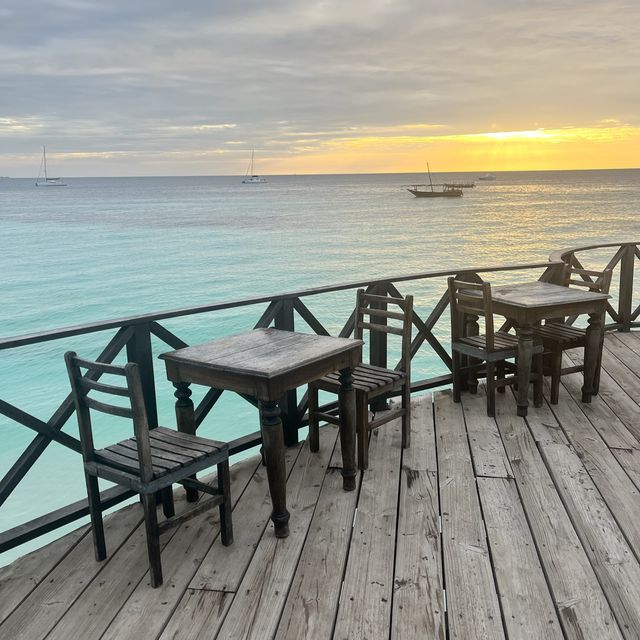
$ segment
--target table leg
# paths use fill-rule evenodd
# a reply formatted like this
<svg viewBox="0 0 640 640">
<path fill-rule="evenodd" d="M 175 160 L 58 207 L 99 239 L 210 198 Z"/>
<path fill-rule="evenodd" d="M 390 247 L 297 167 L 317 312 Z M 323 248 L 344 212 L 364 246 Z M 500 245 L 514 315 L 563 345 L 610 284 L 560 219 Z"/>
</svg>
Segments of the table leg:
<svg viewBox="0 0 640 640">
<path fill-rule="evenodd" d="M 597 393 L 597 385 L 601 351 L 603 342 L 603 318 L 601 312 L 589 313 L 588 325 L 586 331 L 584 357 L 584 381 L 582 389 L 582 402 L 590 404 L 592 396 Z"/>
<path fill-rule="evenodd" d="M 517 366 L 517 381 L 518 385 L 517 396 L 517 415 L 523 417 L 527 415 L 528 403 L 528 394 L 533 354 L 533 330 L 531 325 L 526 325 L 517 328 L 518 343 Z"/>
<path fill-rule="evenodd" d="M 342 462 L 343 490 L 352 492 L 356 487 L 356 451 L 355 447 L 356 433 L 356 396 L 353 384 L 353 374 L 352 369 L 348 368 L 340 371 L 339 407 L 340 419 L 340 430 L 339 430 L 342 454 Z"/>
<path fill-rule="evenodd" d="M 183 382 L 173 382 L 175 389 L 174 395 L 176 399 L 175 409 L 178 431 L 189 434 L 195 435 L 196 431 L 194 409 L 194 405 L 191 399 L 192 392 L 189 383 Z M 198 490 L 191 488 L 186 488 L 186 497 L 188 502 L 196 502 L 198 499 Z"/>
<path fill-rule="evenodd" d="M 474 367 L 482 362 L 478 359 L 466 356 L 468 369 L 466 383 L 466 387 L 472 394 L 476 394 L 478 386 L 477 371 Z M 480 332 L 478 320 L 480 316 L 472 314 L 466 314 L 465 336 L 469 337 L 478 336 Z"/>
<path fill-rule="evenodd" d="M 262 433 L 264 457 L 266 462 L 268 482 L 273 507 L 271 518 L 274 524 L 275 536 L 283 539 L 289 535 L 289 528 L 288 523 L 290 515 L 286 507 L 286 471 L 284 451 L 284 439 L 279 405 L 274 401 L 265 401 L 260 403 L 261 429 Z"/>
</svg>

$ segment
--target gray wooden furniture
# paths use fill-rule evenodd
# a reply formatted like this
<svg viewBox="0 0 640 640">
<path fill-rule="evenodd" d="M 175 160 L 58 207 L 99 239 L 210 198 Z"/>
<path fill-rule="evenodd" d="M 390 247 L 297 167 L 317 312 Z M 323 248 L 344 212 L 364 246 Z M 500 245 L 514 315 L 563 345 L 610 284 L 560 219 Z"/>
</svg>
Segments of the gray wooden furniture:
<svg viewBox="0 0 640 640">
<path fill-rule="evenodd" d="M 541 342 L 548 357 L 548 367 L 551 378 L 551 391 L 550 400 L 551 404 L 557 404 L 559 396 L 560 377 L 565 374 L 583 371 L 584 365 L 562 368 L 562 351 L 578 347 L 586 348 L 586 329 L 574 326 L 562 318 L 547 319 L 544 324 L 534 327 L 534 339 Z M 567 287 L 572 286 L 581 287 L 593 292 L 608 294 L 611 282 L 612 274 L 611 268 L 600 271 L 571 267 L 567 264 L 563 272 L 562 285 Z M 594 384 L 594 393 L 598 393 L 599 383 L 600 359 L 602 348 L 601 343 L 598 353 L 598 365 L 596 369 Z"/>
<path fill-rule="evenodd" d="M 176 411 L 179 431 L 186 433 L 195 433 L 194 411 L 189 384 L 194 383 L 233 391 L 255 397 L 259 403 L 263 449 L 273 507 L 272 518 L 276 537 L 287 537 L 289 514 L 286 507 L 286 477 L 283 434 L 279 402 L 286 391 L 308 383 L 331 372 L 340 371 L 340 402 L 343 409 L 343 418 L 340 425 L 343 465 L 343 486 L 345 490 L 355 490 L 355 401 L 352 371 L 361 358 L 362 341 L 264 328 L 250 331 L 163 354 L 168 378 L 176 388 Z"/>
<path fill-rule="evenodd" d="M 518 339 L 518 379 L 517 412 L 519 416 L 526 416 L 528 404 L 527 392 L 533 354 L 534 327 L 546 319 L 585 314 L 589 314 L 588 325 L 585 333 L 584 382 L 582 390 L 582 401 L 588 403 L 597 391 L 596 384 L 604 333 L 603 317 L 609 295 L 605 293 L 581 290 L 541 281 L 530 282 L 496 287 L 492 289 L 492 304 L 494 313 L 505 317 L 515 323 Z"/>
<path fill-rule="evenodd" d="M 174 517 L 172 483 L 180 483 L 191 488 L 196 488 L 215 496 L 205 506 L 219 505 L 222 544 L 228 545 L 233 542 L 228 454 L 227 444 L 161 427 L 149 428 L 138 367 L 134 362 L 119 366 L 81 359 L 73 352 L 66 352 L 65 358 L 78 420 L 96 559 L 100 561 L 107 557 L 98 484 L 99 477 L 139 492 L 143 503 L 151 584 L 154 588 L 162 584 L 159 534 L 165 528 L 174 524 L 176 519 L 159 524 L 156 512 L 156 493 L 162 492 L 164 512 L 168 519 Z M 100 449 L 95 449 L 91 419 L 92 410 L 133 420 L 133 437 Z M 217 489 L 191 479 L 196 472 L 217 464 Z M 104 374 L 126 378 L 126 387 L 98 380 Z M 127 398 L 124 404 L 110 404 L 94 395 Z M 203 504 L 179 517 L 183 519 L 202 511 Z"/>
<path fill-rule="evenodd" d="M 503 389 L 505 385 L 513 383 L 515 378 L 505 378 L 506 360 L 514 358 L 518 367 L 518 341 L 516 336 L 505 332 L 495 331 L 493 315 L 492 290 L 489 282 L 472 282 L 460 280 L 450 277 L 448 283 L 451 315 L 453 392 L 453 400 L 460 403 L 460 391 L 463 385 L 463 374 L 467 373 L 475 383 L 474 371 L 483 365 L 486 377 L 487 405 L 487 416 L 495 416 L 495 395 L 496 387 Z M 534 383 L 534 401 L 537 407 L 542 404 L 542 360 L 538 357 L 538 368 Z M 479 335 L 477 323 L 479 315 L 484 317 L 485 333 Z M 532 353 L 541 355 L 543 350 L 541 345 L 535 345 Z M 529 388 L 527 379 L 525 388 Z"/>
<path fill-rule="evenodd" d="M 368 443 L 370 431 L 398 417 L 402 417 L 402 446 L 406 449 L 410 444 L 410 391 L 411 335 L 413 311 L 413 297 L 400 298 L 370 294 L 361 289 L 357 293 L 354 330 L 354 337 L 359 340 L 363 339 L 364 331 L 395 335 L 401 338 L 400 349 L 401 357 L 396 369 L 388 369 L 360 362 L 353 371 L 354 385 L 356 396 L 356 421 L 358 465 L 361 470 L 368 469 Z M 334 372 L 309 384 L 309 431 L 310 447 L 312 451 L 319 451 L 319 419 L 335 424 L 339 422 L 340 414 L 320 411 L 318 405 L 319 390 L 335 393 L 339 393 L 340 383 L 339 377 Z M 388 395 L 400 390 L 401 406 L 388 411 L 370 421 L 369 417 L 369 402 L 375 398 Z M 390 326 L 388 320 L 398 320 L 401 326 Z M 399 311 L 387 309 L 388 304 L 397 307 Z M 375 321 L 383 318 L 384 324 Z M 370 320 L 365 322 L 365 315 Z"/>
</svg>

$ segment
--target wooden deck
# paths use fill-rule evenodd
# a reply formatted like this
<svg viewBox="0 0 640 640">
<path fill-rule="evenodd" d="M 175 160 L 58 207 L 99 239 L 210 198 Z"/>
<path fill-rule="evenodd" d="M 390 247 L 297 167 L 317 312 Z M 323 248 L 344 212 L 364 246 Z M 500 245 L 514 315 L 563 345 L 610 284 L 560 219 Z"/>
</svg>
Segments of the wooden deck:
<svg viewBox="0 0 640 640">
<path fill-rule="evenodd" d="M 150 589 L 141 508 L 135 503 L 106 520 L 108 561 L 96 563 L 87 526 L 0 570 L 0 637 L 10 639 L 254 638 L 419 639 L 470 639 L 640 638 L 640 334 L 607 335 L 600 395 L 590 406 L 579 403 L 581 375 L 565 376 L 558 406 L 531 410 L 526 420 L 517 417 L 512 393 L 498 394 L 496 419 L 486 418 L 483 395 L 463 394 L 462 405 L 454 404 L 448 391 L 414 399 L 412 448 L 401 451 L 399 425 L 394 421 L 371 436 L 370 469 L 360 476 L 356 492 L 342 492 L 336 429 L 321 429 L 321 453 L 312 455 L 305 444 L 288 450 L 288 500 L 291 513 L 291 536 L 277 541 L 267 523 L 270 509 L 265 470 L 254 458 L 232 468 L 235 544 L 225 549 L 218 538 L 216 509 L 164 533 L 163 568 L 166 583 L 157 590 Z"/>
</svg>

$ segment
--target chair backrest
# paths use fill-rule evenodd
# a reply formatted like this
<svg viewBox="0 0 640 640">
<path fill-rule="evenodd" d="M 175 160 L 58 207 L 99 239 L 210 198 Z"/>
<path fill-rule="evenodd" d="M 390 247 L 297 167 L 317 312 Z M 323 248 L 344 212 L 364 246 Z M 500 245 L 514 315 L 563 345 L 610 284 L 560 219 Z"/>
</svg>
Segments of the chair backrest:
<svg viewBox="0 0 640 640">
<path fill-rule="evenodd" d="M 450 301 L 452 340 L 458 339 L 466 336 L 466 322 L 465 316 L 485 316 L 485 335 L 487 351 L 493 351 L 495 332 L 493 318 L 493 312 L 491 292 L 491 286 L 489 282 L 473 282 L 458 280 L 453 277 L 448 277 L 448 285 Z"/>
<path fill-rule="evenodd" d="M 138 366 L 134 362 L 121 366 L 81 359 L 73 352 L 66 352 L 65 359 L 77 415 L 83 457 L 86 462 L 96 459 L 91 420 L 91 410 L 132 419 L 134 433 L 137 445 L 141 479 L 149 482 L 153 477 L 153 472 L 149 434 L 149 427 Z M 128 406 L 120 406 L 99 400 L 93 397 L 93 392 L 128 398 Z M 126 386 L 119 386 L 98 381 L 102 374 L 109 374 L 125 377 Z M 86 375 L 83 375 L 81 369 L 86 369 Z"/>
<path fill-rule="evenodd" d="M 413 319 L 413 296 L 409 295 L 403 298 L 366 293 L 364 289 L 358 289 L 357 294 L 354 333 L 355 339 L 363 339 L 363 333 L 366 329 L 371 334 L 397 335 L 401 337 L 401 358 L 395 369 L 403 372 L 410 378 L 412 325 Z M 389 319 L 398 321 L 400 325 L 388 324 Z M 388 310 L 389 305 L 400 310 Z M 364 321 L 366 316 L 369 321 Z"/>
<path fill-rule="evenodd" d="M 611 285 L 612 273 L 612 269 L 604 269 L 603 271 L 591 270 L 573 267 L 568 264 L 565 264 L 563 276 L 563 286 L 575 286 L 584 287 L 592 291 L 608 294 Z"/>
</svg>

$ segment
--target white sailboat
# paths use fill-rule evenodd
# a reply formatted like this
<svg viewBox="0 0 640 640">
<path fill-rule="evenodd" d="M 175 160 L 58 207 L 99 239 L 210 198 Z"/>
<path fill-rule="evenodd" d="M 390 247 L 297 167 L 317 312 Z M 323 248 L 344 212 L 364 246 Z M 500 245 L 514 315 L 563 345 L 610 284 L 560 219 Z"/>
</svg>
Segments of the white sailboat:
<svg viewBox="0 0 640 640">
<path fill-rule="evenodd" d="M 241 183 L 248 184 L 265 183 L 268 181 L 264 178 L 254 174 L 254 150 L 252 150 L 251 159 L 244 178 Z"/>
<path fill-rule="evenodd" d="M 48 177 L 47 170 L 46 149 L 43 144 L 43 154 L 37 178 L 35 182 L 35 186 L 68 186 L 59 177 L 55 178 Z"/>
</svg>

